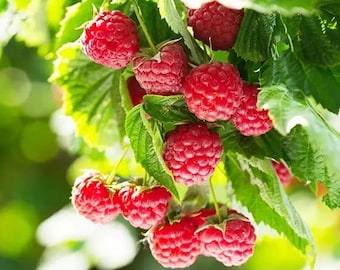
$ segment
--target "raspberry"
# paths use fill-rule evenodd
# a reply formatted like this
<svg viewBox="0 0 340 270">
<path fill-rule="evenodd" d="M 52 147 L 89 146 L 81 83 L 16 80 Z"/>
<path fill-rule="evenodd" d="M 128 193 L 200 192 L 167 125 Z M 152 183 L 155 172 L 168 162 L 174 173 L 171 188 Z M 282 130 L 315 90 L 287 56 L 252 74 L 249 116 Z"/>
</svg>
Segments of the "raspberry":
<svg viewBox="0 0 340 270">
<path fill-rule="evenodd" d="M 134 76 L 128 78 L 127 83 L 128 90 L 130 95 L 133 106 L 135 106 L 143 102 L 143 97 L 146 93 L 146 92 L 140 85 Z"/>
<path fill-rule="evenodd" d="M 129 17 L 119 11 L 116 10 L 112 11 L 104 11 L 96 15 L 94 19 L 89 22 L 86 26 L 80 40 L 82 51 L 91 59 L 95 62 L 104 66 L 115 69 L 119 69 L 127 66 L 130 62 L 140 47 L 138 34 L 136 25 Z"/>
<path fill-rule="evenodd" d="M 191 73 L 187 76 L 183 84 L 183 91 L 189 110 L 193 113 L 200 119 L 212 122 L 219 120 L 228 120 L 235 112 L 241 101 L 243 83 L 238 72 L 232 64 L 216 62 L 214 63 L 201 65 L 192 69 Z"/>
<path fill-rule="evenodd" d="M 228 8 L 219 3 L 215 1 L 211 1 L 202 5 L 199 9 L 189 9 L 188 14 L 188 25 L 193 27 L 194 37 L 208 45 L 211 43 L 212 49 L 217 50 L 228 50 L 233 47 L 237 37 L 242 19 L 244 14 L 243 10 L 237 10 Z"/>
<path fill-rule="evenodd" d="M 285 165 L 283 162 L 279 162 L 272 160 L 272 164 L 279 179 L 282 185 L 286 185 L 290 183 L 292 178 L 292 176 L 289 170 Z"/>
<path fill-rule="evenodd" d="M 244 83 L 243 86 L 243 96 L 239 108 L 231 118 L 232 122 L 239 131 L 245 136 L 259 136 L 271 130 L 273 126 L 272 122 L 268 115 L 268 110 L 259 110 L 257 107 L 257 99 L 259 91 L 258 87 L 255 85 Z"/>
<path fill-rule="evenodd" d="M 166 188 L 158 186 L 150 188 L 146 188 L 135 186 L 127 186 L 122 188 L 119 192 L 119 196 L 121 203 L 121 210 L 124 217 L 129 221 L 132 226 L 137 227 L 144 229 L 148 229 L 162 221 L 165 216 L 166 216 L 167 212 L 168 203 L 171 197 L 171 195 Z"/>
<path fill-rule="evenodd" d="M 206 256 L 211 256 L 222 263 L 226 266 L 238 266 L 246 262 L 253 253 L 256 237 L 253 226 L 246 218 L 233 210 L 232 211 L 228 211 L 229 215 L 233 215 L 237 217 L 230 217 L 223 223 L 219 225 L 212 224 L 201 227 L 197 230 L 196 234 L 201 243 L 201 252 Z"/>
<path fill-rule="evenodd" d="M 197 123 L 191 124 L 177 126 L 174 130 L 167 133 L 163 151 L 163 158 L 166 164 L 173 174 L 174 179 L 177 183 L 184 184 L 188 186 L 195 184 L 203 184 L 212 174 L 221 157 L 222 151 L 222 143 L 220 137 L 216 132 L 209 130 L 205 124 Z"/>
<path fill-rule="evenodd" d="M 116 193 L 112 194 L 105 186 L 104 182 L 104 178 L 99 172 L 93 171 L 87 171 L 76 179 L 72 189 L 72 193 L 71 200 L 73 205 L 79 214 L 92 221 L 96 223 L 107 223 L 116 218 L 120 212 L 120 204 L 118 203 Z"/>
<path fill-rule="evenodd" d="M 151 230 L 148 236 L 148 240 L 152 254 L 161 265 L 168 268 L 184 268 L 193 264 L 200 253 L 200 243 L 195 234 L 197 227 L 190 217 L 185 217 L 180 220 L 174 222 L 170 224 L 160 224 Z"/>
<path fill-rule="evenodd" d="M 170 95 L 175 94 L 180 94 L 183 80 L 188 73 L 188 59 L 182 46 L 177 43 L 171 43 L 161 48 L 159 53 L 153 57 L 151 59 L 145 56 L 136 56 L 133 61 L 133 67 L 137 81 L 140 83 L 141 87 L 145 89 L 148 94 Z"/>
</svg>

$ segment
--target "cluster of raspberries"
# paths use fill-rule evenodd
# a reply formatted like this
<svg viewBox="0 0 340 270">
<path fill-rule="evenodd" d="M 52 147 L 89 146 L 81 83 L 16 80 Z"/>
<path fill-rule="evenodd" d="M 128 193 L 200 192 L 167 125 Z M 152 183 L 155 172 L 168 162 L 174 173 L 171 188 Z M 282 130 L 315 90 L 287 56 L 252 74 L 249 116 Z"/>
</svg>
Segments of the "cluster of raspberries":
<svg viewBox="0 0 340 270">
<path fill-rule="evenodd" d="M 184 268 L 193 264 L 199 255 L 213 257 L 227 266 L 240 265 L 247 261 L 253 253 L 256 237 L 254 227 L 246 217 L 236 211 L 222 207 L 220 209 L 222 220 L 217 218 L 215 210 L 207 208 L 193 213 L 180 213 L 170 220 L 168 216 L 168 207 L 172 196 L 164 187 L 158 186 L 146 187 L 140 186 L 133 182 L 124 182 L 120 184 L 107 184 L 105 176 L 96 171 L 87 171 L 75 181 L 72 191 L 72 203 L 79 214 L 96 223 L 106 223 L 111 221 L 121 214 L 134 227 L 148 230 L 145 235 L 150 247 L 152 254 L 159 263 L 165 267 L 172 268 Z"/>
<path fill-rule="evenodd" d="M 83 52 L 95 62 L 110 68 L 119 69 L 127 66 L 132 63 L 135 79 L 138 84 L 130 91 L 137 93 L 131 94 L 134 104 L 141 101 L 142 94 L 172 95 L 183 94 L 189 110 L 200 120 L 210 122 L 230 120 L 241 133 L 246 136 L 259 136 L 269 131 L 273 126 L 267 110 L 258 110 L 257 105 L 257 98 L 260 88 L 255 84 L 250 84 L 242 80 L 238 71 L 232 64 L 219 62 L 205 63 L 190 69 L 188 57 L 184 48 L 179 42 L 171 41 L 164 44 L 159 48 L 157 54 L 147 55 L 140 52 L 140 42 L 137 27 L 132 19 L 118 10 L 101 12 L 90 22 L 86 26 L 80 40 Z M 192 27 L 195 38 L 208 45 L 214 50 L 228 50 L 234 46 L 243 17 L 244 11 L 227 8 L 216 1 L 204 3 L 199 9 L 189 9 L 187 19 L 188 26 Z"/>
<path fill-rule="evenodd" d="M 189 111 L 196 116 L 197 122 L 177 126 L 166 134 L 162 155 L 165 163 L 171 172 L 176 182 L 187 186 L 204 184 L 210 177 L 221 159 L 223 147 L 219 134 L 212 128 L 214 123 L 220 121 L 230 121 L 243 136 L 259 136 L 272 129 L 272 123 L 267 110 L 257 108 L 257 100 L 260 89 L 257 84 L 253 84 L 243 81 L 237 69 L 230 63 L 217 62 L 205 63 L 192 67 L 185 49 L 178 40 L 168 42 L 159 47 L 156 54 L 150 55 L 141 52 L 140 41 L 136 24 L 132 19 L 119 10 L 101 12 L 88 22 L 80 39 L 82 51 L 95 62 L 112 69 L 119 69 L 132 65 L 134 75 L 127 80 L 127 85 L 133 106 L 142 103 L 144 94 L 152 94 L 165 96 L 174 95 L 183 95 Z M 168 221 L 168 205 L 172 197 L 165 187 L 159 186 L 144 187 L 132 182 L 121 184 L 107 184 L 104 176 L 97 172 L 88 172 L 77 179 L 72 189 L 72 203 L 79 213 L 94 222 L 105 223 L 114 219 L 120 214 L 135 227 L 147 230 L 147 238 L 153 255 L 163 266 L 171 268 L 182 268 L 193 264 L 199 254 L 213 257 L 227 266 L 242 264 L 252 255 L 255 241 L 254 228 L 247 218 L 233 210 L 221 208 L 223 219 L 216 220 L 216 211 L 204 209 L 196 213 L 182 214 L 174 220 Z M 229 50 L 234 46 L 245 11 L 227 8 L 216 1 L 204 3 L 199 9 L 188 9 L 187 25 L 192 28 L 195 38 L 207 45 L 213 50 Z"/>
</svg>

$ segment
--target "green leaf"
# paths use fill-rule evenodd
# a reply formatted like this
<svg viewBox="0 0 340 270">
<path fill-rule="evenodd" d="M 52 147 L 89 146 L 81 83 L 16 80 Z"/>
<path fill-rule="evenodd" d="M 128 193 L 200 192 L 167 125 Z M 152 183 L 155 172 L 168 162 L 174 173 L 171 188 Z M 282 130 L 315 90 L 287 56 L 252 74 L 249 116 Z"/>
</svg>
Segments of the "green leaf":
<svg viewBox="0 0 340 270">
<path fill-rule="evenodd" d="M 269 158 L 280 159 L 282 156 L 282 146 L 283 136 L 279 134 L 275 129 L 261 136 L 256 137 L 248 136 L 244 136 L 229 122 L 225 122 L 222 128 L 219 129 L 219 134 L 222 140 L 224 147 L 227 151 L 230 151 L 238 153 L 248 158 L 252 157 L 265 158 L 265 157 Z"/>
<path fill-rule="evenodd" d="M 118 96 L 120 71 L 114 71 L 97 64 L 88 59 L 81 51 L 78 44 L 68 43 L 61 47 L 57 53 L 57 58 L 54 63 L 54 70 L 49 80 L 61 86 L 64 91 L 64 102 L 63 106 L 65 113 L 72 116 L 76 124 L 79 135 L 83 137 L 87 144 L 93 147 L 103 148 L 112 146 L 114 143 L 118 142 L 120 137 L 117 120 L 119 115 L 114 115 L 118 111 L 113 107 L 121 104 L 113 102 L 112 97 Z"/>
<path fill-rule="evenodd" d="M 262 160 L 255 158 L 247 159 L 237 154 L 229 152 L 226 156 L 225 163 L 227 174 L 235 194 L 237 200 L 251 212 L 256 222 L 259 223 L 263 222 L 288 238 L 291 243 L 298 249 L 304 253 L 313 265 L 315 257 L 315 247 L 313 238 L 307 226 L 298 213 L 288 198 L 282 186 L 279 182 L 269 160 Z"/>
<path fill-rule="evenodd" d="M 126 132 L 129 138 L 136 159 L 154 179 L 164 186 L 179 200 L 179 195 L 172 176 L 161 155 L 161 149 L 162 143 L 159 133 L 145 117 L 145 113 L 143 109 L 142 105 L 136 105 L 128 114 L 126 120 Z"/>
<path fill-rule="evenodd" d="M 189 49 L 191 53 L 191 57 L 193 62 L 197 64 L 207 62 L 204 56 L 202 51 L 197 44 L 193 37 L 189 32 L 186 25 L 183 21 L 177 10 L 174 0 L 158 0 L 158 7 L 160 11 L 161 17 L 165 19 L 168 24 L 174 32 L 180 34 L 183 38 L 184 42 Z"/>
<path fill-rule="evenodd" d="M 268 60 L 266 64 L 263 68 L 261 77 L 262 85 L 268 86 L 278 84 L 285 84 L 291 91 L 299 90 L 304 92 L 308 96 L 313 96 L 317 102 L 321 104 L 322 106 L 335 113 L 338 113 L 340 106 L 340 68 L 336 67 L 325 69 L 304 62 L 293 52 L 287 51 L 275 60 L 273 59 Z"/>
<path fill-rule="evenodd" d="M 185 101 L 183 95 L 166 96 L 154 95 L 147 95 L 143 97 L 144 101 L 144 108 L 147 113 L 153 118 L 161 122 L 166 123 L 179 124 L 190 123 L 198 120 L 193 114 L 189 112 Z"/>
<path fill-rule="evenodd" d="M 234 49 L 237 53 L 241 57 L 246 60 L 257 62 L 263 61 L 267 59 L 269 55 L 269 49 L 276 18 L 275 14 L 261 14 L 252 10 L 246 10 L 235 45 L 234 44 Z"/>
<path fill-rule="evenodd" d="M 316 183 L 322 179 L 324 180 L 322 182 L 329 181 L 330 177 L 329 175 L 325 175 L 327 171 L 325 164 L 325 158 L 324 154 L 317 149 L 314 149 L 312 142 L 307 133 L 301 126 L 295 126 L 291 131 L 285 139 L 283 143 L 283 150 L 285 154 L 284 158 L 285 162 L 289 165 L 290 169 L 294 176 L 298 177 L 302 181 L 309 181 L 312 183 Z"/>
<path fill-rule="evenodd" d="M 300 155 L 292 159 L 292 154 L 288 151 L 287 155 L 292 161 L 288 164 L 295 168 L 293 172 L 299 175 L 302 179 L 317 180 L 321 181 L 328 188 L 328 193 L 324 198 L 325 203 L 331 208 L 340 207 L 340 167 L 338 164 L 338 158 L 340 151 L 340 135 L 326 120 L 324 115 L 329 113 L 317 107 L 311 100 L 307 99 L 303 102 L 295 99 L 285 86 L 281 85 L 268 87 L 264 88 L 263 87 L 259 95 L 259 106 L 264 106 L 268 108 L 275 128 L 283 135 L 287 135 L 293 128 L 299 125 L 303 129 L 304 133 L 299 128 L 296 132 L 300 131 L 299 133 L 292 133 L 289 138 L 290 142 L 293 146 L 291 150 Z M 307 165 L 302 168 L 303 172 L 296 169 L 297 165 L 294 160 L 300 160 L 304 160 Z M 316 166 L 314 162 L 319 162 L 315 172 L 310 166 Z M 315 175 L 310 176 L 314 171 Z M 311 159 L 315 159 L 312 163 Z"/>
<path fill-rule="evenodd" d="M 178 39 L 179 36 L 174 33 L 164 19 L 160 16 L 158 7 L 156 2 L 145 0 L 138 0 L 138 4 L 142 13 L 143 18 L 148 31 L 152 38 L 152 41 L 156 44 L 169 40 Z M 148 45 L 145 41 L 145 44 L 148 48 Z M 145 34 L 141 33 L 141 36 Z"/>
<path fill-rule="evenodd" d="M 340 23 L 334 16 L 329 20 L 325 19 L 321 17 L 311 16 L 313 17 L 302 17 L 301 26 L 301 33 L 300 33 L 302 52 L 304 60 L 309 63 L 322 67 L 326 67 L 338 65 L 340 64 L 340 27 L 336 24 Z M 333 29 L 331 28 L 330 23 L 335 25 Z"/>
<path fill-rule="evenodd" d="M 83 31 L 82 27 L 85 23 L 93 18 L 93 4 L 97 7 L 104 1 L 100 0 L 83 0 L 83 1 L 75 4 L 71 6 L 67 7 L 66 12 L 60 26 L 59 32 L 57 33 L 56 38 L 55 48 L 57 49 L 64 44 L 68 42 L 72 42 L 78 39 Z"/>
<path fill-rule="evenodd" d="M 261 13 L 270 13 L 274 11 L 279 12 L 286 15 L 303 14 L 309 14 L 315 11 L 316 7 L 315 0 L 297 0 L 293 1 L 289 0 L 254 0 L 250 1 L 245 1 L 243 2 L 245 8 L 253 9 Z"/>
</svg>

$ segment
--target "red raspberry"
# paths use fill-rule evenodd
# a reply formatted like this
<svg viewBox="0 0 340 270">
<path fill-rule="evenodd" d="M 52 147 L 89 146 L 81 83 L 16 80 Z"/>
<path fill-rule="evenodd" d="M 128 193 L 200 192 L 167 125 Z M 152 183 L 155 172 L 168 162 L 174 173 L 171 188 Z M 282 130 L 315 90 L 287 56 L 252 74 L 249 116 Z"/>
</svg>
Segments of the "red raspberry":
<svg viewBox="0 0 340 270">
<path fill-rule="evenodd" d="M 237 37 L 242 19 L 244 14 L 243 10 L 236 10 L 228 8 L 219 3 L 215 1 L 211 1 L 202 5 L 199 9 L 189 9 L 188 16 L 188 25 L 193 27 L 194 36 L 209 46 L 211 42 L 211 45 L 214 50 L 228 50 L 233 47 Z"/>
<path fill-rule="evenodd" d="M 116 10 L 112 11 L 104 11 L 96 15 L 94 19 L 89 22 L 86 26 L 80 40 L 81 44 L 82 50 L 90 59 L 97 63 L 113 69 L 119 69 L 127 66 L 130 62 L 140 47 L 138 34 L 136 25 L 129 17 L 119 11 Z"/>
<path fill-rule="evenodd" d="M 153 228 L 148 235 L 148 241 L 150 246 L 151 252 L 157 261 L 163 266 L 169 268 L 184 268 L 193 264 L 200 253 L 200 243 L 195 234 L 197 227 L 190 217 L 185 217 L 170 224 L 161 224 Z"/>
<path fill-rule="evenodd" d="M 238 266 L 246 262 L 253 253 L 256 237 L 253 226 L 246 218 L 235 211 L 229 212 L 237 217 L 230 217 L 223 223 L 219 225 L 215 225 L 213 224 L 204 226 L 197 230 L 196 234 L 201 243 L 201 252 L 206 256 L 211 256 L 222 263 L 226 266 Z"/>
<path fill-rule="evenodd" d="M 171 197 L 171 195 L 166 188 L 158 186 L 150 188 L 146 188 L 137 186 L 127 186 L 122 188 L 119 192 L 119 196 L 121 203 L 121 210 L 124 217 L 130 222 L 132 226 L 137 227 L 144 229 L 148 229 L 153 226 L 161 222 L 167 213 L 168 203 Z"/>
<path fill-rule="evenodd" d="M 193 113 L 200 119 L 212 122 L 219 120 L 227 120 L 234 114 L 241 102 L 242 90 L 242 81 L 238 72 L 233 65 L 225 63 L 216 62 L 209 64 L 204 64 L 194 68 L 186 78 L 183 85 L 183 91 L 189 110 Z"/>
<path fill-rule="evenodd" d="M 79 214 L 92 221 L 96 223 L 107 223 L 116 218 L 120 212 L 120 205 L 117 199 L 116 193 L 112 194 L 105 186 L 104 182 L 104 178 L 99 172 L 93 171 L 88 171 L 76 179 L 72 189 L 72 193 L 71 200 L 73 205 Z"/>
<path fill-rule="evenodd" d="M 145 89 L 142 88 L 136 79 L 135 76 L 131 76 L 133 77 L 129 77 L 127 81 L 128 90 L 130 95 L 133 106 L 135 106 L 143 102 L 143 97 L 146 93 Z"/>
<path fill-rule="evenodd" d="M 245 136 L 259 136 L 271 130 L 273 126 L 273 124 L 268 114 L 268 110 L 259 110 L 257 107 L 257 99 L 259 91 L 258 87 L 255 85 L 244 83 L 243 86 L 243 96 L 239 108 L 231 118 L 231 120 L 237 129 Z"/>
<path fill-rule="evenodd" d="M 290 183 L 292 178 L 292 176 L 289 170 L 285 165 L 283 162 L 279 162 L 272 160 L 272 164 L 279 179 L 282 185 L 286 185 Z"/>
<path fill-rule="evenodd" d="M 197 123 L 192 124 L 177 126 L 176 129 L 167 133 L 163 151 L 163 158 L 166 164 L 173 174 L 174 180 L 178 183 L 187 185 L 200 184 L 204 183 L 212 174 L 221 157 L 222 151 L 222 143 L 220 137 L 216 132 L 209 130 L 205 124 Z"/>
<path fill-rule="evenodd" d="M 171 43 L 161 48 L 159 53 L 150 59 L 150 58 L 139 56 L 135 57 L 133 61 L 134 70 L 137 81 L 140 83 L 141 87 L 145 89 L 148 94 L 170 95 L 181 93 L 181 89 L 184 78 L 188 73 L 188 59 L 182 46 L 177 43 Z"/>
</svg>

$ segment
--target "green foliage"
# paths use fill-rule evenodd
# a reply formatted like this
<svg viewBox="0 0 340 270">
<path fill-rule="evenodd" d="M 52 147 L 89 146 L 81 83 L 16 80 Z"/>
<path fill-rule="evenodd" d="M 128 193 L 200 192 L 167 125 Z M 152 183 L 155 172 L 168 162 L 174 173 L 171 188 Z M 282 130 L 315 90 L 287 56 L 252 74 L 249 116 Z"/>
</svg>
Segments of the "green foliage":
<svg viewBox="0 0 340 270">
<path fill-rule="evenodd" d="M 159 0 L 158 5 L 160 12 L 161 16 L 166 20 L 170 27 L 175 33 L 179 33 L 182 37 L 186 45 L 189 49 L 191 54 L 191 58 L 192 62 L 198 64 L 206 61 L 206 58 L 204 58 L 202 50 L 198 46 L 193 37 L 189 32 L 182 18 L 178 12 L 176 5 L 174 0 Z"/>
<path fill-rule="evenodd" d="M 78 134 L 83 137 L 90 146 L 104 147 L 108 147 L 119 141 L 119 132 L 117 120 L 120 115 L 116 115 L 118 110 L 113 108 L 118 104 L 112 102 L 117 98 L 119 91 L 119 79 L 121 71 L 114 71 L 94 63 L 90 60 L 81 52 L 78 44 L 68 43 L 59 49 L 57 53 L 58 58 L 55 62 L 54 71 L 50 79 L 50 81 L 59 85 L 64 89 L 64 109 L 67 114 L 72 116 L 76 122 Z"/>
<path fill-rule="evenodd" d="M 340 169 L 337 161 L 340 150 L 340 134 L 335 130 L 331 126 L 323 116 L 319 108 L 315 105 L 313 101 L 308 99 L 302 100 L 296 100 L 284 85 L 279 85 L 263 88 L 260 94 L 259 101 L 260 106 L 265 106 L 269 109 L 275 128 L 283 135 L 288 135 L 295 126 L 301 126 L 301 128 L 297 129 L 289 136 L 285 146 L 287 154 L 290 158 L 286 161 L 292 166 L 293 172 L 303 179 L 313 181 L 319 181 L 325 184 L 328 189 L 328 193 L 324 199 L 325 203 L 331 208 L 335 208 L 340 206 Z M 293 154 L 289 151 L 294 151 Z"/>
<path fill-rule="evenodd" d="M 313 238 L 307 226 L 289 200 L 285 192 L 279 182 L 269 162 L 255 158 L 248 159 L 233 153 L 227 152 L 225 160 L 226 171 L 235 193 L 236 199 L 249 209 L 257 223 L 263 222 L 274 228 L 277 232 L 282 233 L 289 239 L 291 243 L 304 253 L 311 257 L 308 259 L 312 262 L 316 252 Z"/>
<path fill-rule="evenodd" d="M 275 128 L 260 137 L 246 137 L 241 135 L 229 121 L 223 121 L 207 124 L 218 131 L 223 143 L 224 151 L 223 159 L 213 177 L 212 184 L 217 190 L 219 201 L 228 202 L 226 182 L 230 182 L 233 192 L 233 198 L 249 210 L 256 223 L 265 223 L 284 236 L 313 263 L 315 255 L 315 244 L 308 227 L 295 209 L 284 189 L 280 184 L 270 163 L 272 159 L 285 161 L 296 178 L 314 188 L 319 181 L 327 187 L 327 193 L 323 200 L 329 208 L 340 208 L 340 168 L 337 163 L 340 150 L 340 135 L 328 120 L 337 117 L 340 106 L 340 33 L 339 27 L 340 9 L 339 1 L 289 0 L 261 0 L 247 1 L 245 14 L 235 46 L 228 52 L 216 52 L 213 58 L 211 49 L 195 40 L 186 23 L 187 10 L 183 3 L 177 0 L 161 0 L 155 1 L 142 0 L 136 1 L 138 8 L 133 9 L 130 1 L 107 1 L 107 9 L 120 9 L 135 21 L 140 34 L 142 49 L 149 46 L 135 12 L 140 12 L 149 35 L 156 45 L 175 39 L 181 39 L 186 47 L 192 66 L 206 63 L 213 59 L 232 62 L 239 70 L 244 80 L 262 85 L 257 106 L 268 109 Z M 52 75 L 49 80 L 63 89 L 64 96 L 63 107 L 66 114 L 74 118 L 78 134 L 87 145 L 101 151 L 105 151 L 120 143 L 126 145 L 127 137 L 136 159 L 150 176 L 169 189 L 176 199 L 184 208 L 197 210 L 213 199 L 206 186 L 190 188 L 182 200 L 180 191 L 162 158 L 162 144 L 167 131 L 177 125 L 200 121 L 188 109 L 183 95 L 166 96 L 145 94 L 143 104 L 133 107 L 128 89 L 127 80 L 134 75 L 131 65 L 120 70 L 112 70 L 94 63 L 81 52 L 78 42 L 83 27 L 93 16 L 93 7 L 100 10 L 103 0 L 63 1 L 54 5 L 50 3 L 43 7 L 48 9 L 47 17 L 37 5 L 42 1 L 32 0 L 28 6 L 21 6 L 20 10 L 26 10 L 33 19 L 22 26 L 28 31 L 18 36 L 28 44 L 41 47 L 43 43 L 53 42 L 55 51 L 50 52 L 55 58 Z M 8 11 L 6 5 L 0 2 L 1 14 Z M 55 33 L 59 22 L 60 26 L 55 38 L 47 33 Z M 41 20 L 50 22 L 49 29 Z M 52 17 L 53 6 L 57 13 Z M 4 44 L 12 37 L 8 36 Z"/>
<path fill-rule="evenodd" d="M 170 171 L 166 166 L 160 154 L 162 145 L 160 134 L 157 130 L 157 125 L 150 122 L 146 119 L 146 114 L 140 104 L 133 109 L 129 113 L 126 120 L 126 130 L 131 142 L 131 146 L 135 154 L 136 160 L 141 163 L 149 174 L 158 182 L 168 188 L 178 200 L 179 196 Z"/>
<path fill-rule="evenodd" d="M 163 123 L 182 124 L 194 122 L 196 119 L 194 115 L 190 113 L 184 100 L 183 95 L 179 95 L 167 97 L 156 95 L 145 95 L 144 98 L 144 107 L 146 112 L 154 119 L 163 122 Z"/>
<path fill-rule="evenodd" d="M 253 10 L 246 10 L 236 42 L 234 48 L 238 55 L 242 57 L 243 59 L 255 62 L 258 62 L 266 60 L 270 54 L 270 47 L 272 35 L 275 25 L 276 18 L 275 14 L 262 14 L 257 12 Z"/>
</svg>

